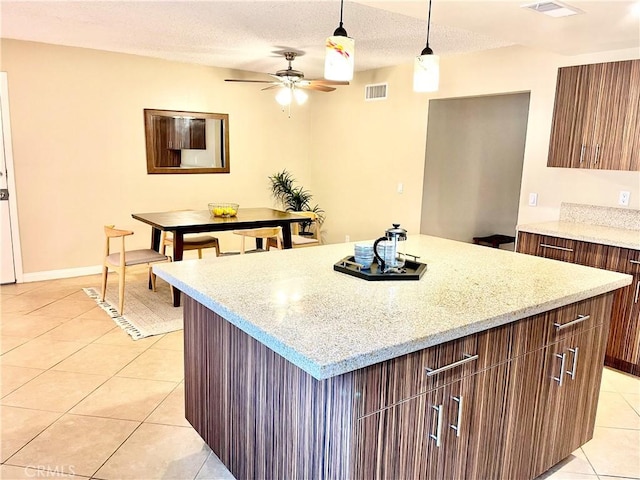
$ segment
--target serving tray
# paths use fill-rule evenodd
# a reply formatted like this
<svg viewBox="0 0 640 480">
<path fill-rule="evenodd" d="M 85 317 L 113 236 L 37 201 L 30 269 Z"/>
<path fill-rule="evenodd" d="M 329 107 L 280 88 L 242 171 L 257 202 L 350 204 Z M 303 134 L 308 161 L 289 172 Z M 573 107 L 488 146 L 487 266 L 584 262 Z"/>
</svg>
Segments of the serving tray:
<svg viewBox="0 0 640 480">
<path fill-rule="evenodd" d="M 355 262 L 354 256 L 348 256 L 333 265 L 333 270 L 370 281 L 408 280 L 419 280 L 427 269 L 427 264 L 407 259 L 401 273 L 391 272 L 384 273 L 379 270 L 379 266 L 375 258 L 369 270 L 362 269 L 360 265 Z"/>
</svg>

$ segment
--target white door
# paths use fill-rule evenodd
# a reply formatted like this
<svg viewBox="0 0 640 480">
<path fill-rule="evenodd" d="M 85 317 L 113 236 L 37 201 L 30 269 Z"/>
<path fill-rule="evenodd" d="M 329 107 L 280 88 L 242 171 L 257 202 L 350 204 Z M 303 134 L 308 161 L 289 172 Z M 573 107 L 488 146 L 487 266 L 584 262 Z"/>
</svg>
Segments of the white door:
<svg viewBox="0 0 640 480">
<path fill-rule="evenodd" d="M 11 146 L 10 131 L 8 123 L 8 103 L 6 84 L 6 74 L 2 73 L 2 85 L 0 99 L 0 149 L 1 153 L 0 158 L 0 284 L 12 283 L 16 282 L 16 273 L 13 240 L 11 211 L 9 197 L 9 183 L 7 173 L 7 168 L 8 158 L 11 154 L 10 150 Z"/>
</svg>

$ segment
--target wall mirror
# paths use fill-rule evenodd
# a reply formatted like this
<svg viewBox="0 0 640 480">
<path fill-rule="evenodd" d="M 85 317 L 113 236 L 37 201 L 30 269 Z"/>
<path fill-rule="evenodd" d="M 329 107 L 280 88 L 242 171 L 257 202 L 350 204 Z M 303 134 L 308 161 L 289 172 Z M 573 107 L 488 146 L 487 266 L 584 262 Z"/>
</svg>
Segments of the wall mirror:
<svg viewBox="0 0 640 480">
<path fill-rule="evenodd" d="M 229 156 L 229 127 L 227 114 L 178 111 L 144 109 L 145 135 L 146 140 L 147 170 L 148 174 L 219 173 L 230 173 Z"/>
</svg>

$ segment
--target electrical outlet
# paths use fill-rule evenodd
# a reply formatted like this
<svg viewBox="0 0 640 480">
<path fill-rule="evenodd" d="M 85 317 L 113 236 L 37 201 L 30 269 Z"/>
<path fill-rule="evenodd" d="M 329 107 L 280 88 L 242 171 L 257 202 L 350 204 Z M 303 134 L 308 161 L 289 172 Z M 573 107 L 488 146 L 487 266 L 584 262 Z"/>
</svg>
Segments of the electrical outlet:
<svg viewBox="0 0 640 480">
<path fill-rule="evenodd" d="M 345 235 L 345 243 L 351 242 L 350 241 L 350 237 L 349 235 Z"/>
<path fill-rule="evenodd" d="M 528 204 L 530 206 L 537 206 L 537 201 L 538 197 L 537 193 L 529 193 L 529 197 Z"/>
<path fill-rule="evenodd" d="M 618 201 L 619 205 L 624 206 L 629 206 L 630 196 L 630 192 L 628 191 L 620 191 L 619 195 L 619 199 Z"/>
</svg>

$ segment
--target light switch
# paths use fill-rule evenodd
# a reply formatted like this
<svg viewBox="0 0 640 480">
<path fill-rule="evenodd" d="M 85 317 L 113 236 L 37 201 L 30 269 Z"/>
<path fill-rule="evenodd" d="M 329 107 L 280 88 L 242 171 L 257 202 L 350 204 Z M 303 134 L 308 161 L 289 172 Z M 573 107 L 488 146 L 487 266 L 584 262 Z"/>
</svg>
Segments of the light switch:
<svg viewBox="0 0 640 480">
<path fill-rule="evenodd" d="M 538 197 L 537 193 L 529 193 L 529 198 L 528 205 L 531 206 L 537 206 L 537 201 Z"/>
<path fill-rule="evenodd" d="M 397 192 L 398 194 L 402 194 L 403 192 L 403 183 L 399 182 L 397 185 Z"/>
</svg>

